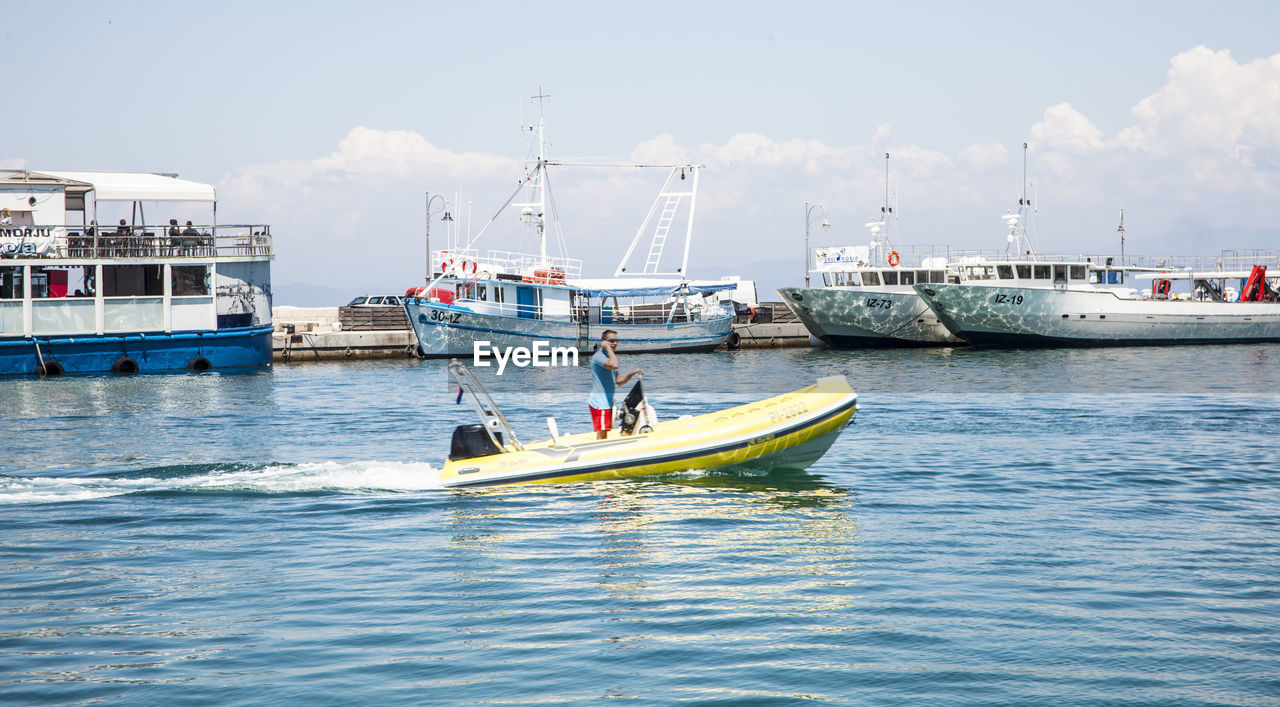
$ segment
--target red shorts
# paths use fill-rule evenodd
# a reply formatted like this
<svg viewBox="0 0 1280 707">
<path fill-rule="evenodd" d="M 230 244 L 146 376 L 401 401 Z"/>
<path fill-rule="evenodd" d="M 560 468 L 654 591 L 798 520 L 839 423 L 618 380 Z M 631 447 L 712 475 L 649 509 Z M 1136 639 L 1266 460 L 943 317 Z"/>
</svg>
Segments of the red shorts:
<svg viewBox="0 0 1280 707">
<path fill-rule="evenodd" d="M 612 429 L 612 409 L 599 409 L 589 406 L 591 413 L 594 431 L 607 431 Z"/>
</svg>

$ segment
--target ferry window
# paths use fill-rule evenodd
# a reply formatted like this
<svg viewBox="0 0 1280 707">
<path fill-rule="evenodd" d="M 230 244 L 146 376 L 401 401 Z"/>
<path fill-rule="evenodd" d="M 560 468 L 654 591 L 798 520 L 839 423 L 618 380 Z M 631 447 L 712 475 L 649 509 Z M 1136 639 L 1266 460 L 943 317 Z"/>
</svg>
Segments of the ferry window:
<svg viewBox="0 0 1280 707">
<path fill-rule="evenodd" d="M 478 285 L 477 288 L 478 296 L 477 294 L 477 299 L 481 301 L 487 301 L 487 286 L 483 285 Z"/>
<path fill-rule="evenodd" d="M 210 294 L 209 279 L 209 268 L 205 266 L 171 266 L 171 291 L 173 296 L 206 296 Z"/>
<path fill-rule="evenodd" d="M 914 284 L 914 272 L 909 270 L 905 271 L 901 271 L 900 276 L 900 284 L 905 285 L 910 285 Z"/>
<path fill-rule="evenodd" d="M 1070 275 L 1070 279 L 1075 280 L 1081 280 L 1085 279 L 1085 273 L 1086 269 L 1084 265 L 1071 265 L 1069 269 Z"/>
<path fill-rule="evenodd" d="M 940 270 L 938 271 L 931 271 L 931 276 L 930 281 L 937 283 L 945 283 L 946 279 L 945 272 Z"/>
<path fill-rule="evenodd" d="M 1034 279 L 1050 279 L 1051 271 L 1051 267 L 1048 265 L 1035 265 L 1033 268 L 1033 273 Z"/>
<path fill-rule="evenodd" d="M 1055 282 L 1066 282 L 1067 278 L 1067 265 L 1053 265 L 1053 278 Z"/>
<path fill-rule="evenodd" d="M 880 277 L 878 271 L 867 271 L 863 273 L 863 283 L 867 286 L 876 286 L 880 285 Z"/>
<path fill-rule="evenodd" d="M 929 271 L 921 270 L 915 272 L 916 280 L 917 283 L 923 283 L 930 282 Z"/>
<path fill-rule="evenodd" d="M 1013 267 L 1010 265 L 997 265 L 997 272 L 999 279 L 1014 279 Z"/>
<path fill-rule="evenodd" d="M 41 267 L 32 267 L 32 298 L 88 297 L 94 297 L 94 266 L 75 266 Z M 22 297 L 20 288 L 17 296 Z"/>
<path fill-rule="evenodd" d="M 848 281 L 849 285 L 854 286 L 860 286 L 862 284 L 860 275 L 857 273 L 850 273 L 848 277 Z"/>
<path fill-rule="evenodd" d="M 1031 279 L 1031 264 L 1017 264 L 1015 268 L 1018 279 Z"/>
<path fill-rule="evenodd" d="M 823 273 L 822 278 L 824 286 L 831 286 L 831 282 L 830 277 L 828 273 Z"/>
<path fill-rule="evenodd" d="M 883 281 L 885 285 L 898 285 L 898 273 L 895 271 L 883 271 Z"/>
<path fill-rule="evenodd" d="M 0 267 L 0 299 L 22 299 L 24 295 L 23 292 L 23 276 L 21 267 Z"/>
<path fill-rule="evenodd" d="M 504 293 L 506 289 L 500 286 L 495 286 L 493 291 L 494 295 L 494 302 L 499 303 L 503 303 L 505 299 Z"/>
<path fill-rule="evenodd" d="M 103 266 L 103 292 L 106 297 L 127 296 L 163 296 L 163 265 L 156 265 L 113 265 Z"/>
</svg>

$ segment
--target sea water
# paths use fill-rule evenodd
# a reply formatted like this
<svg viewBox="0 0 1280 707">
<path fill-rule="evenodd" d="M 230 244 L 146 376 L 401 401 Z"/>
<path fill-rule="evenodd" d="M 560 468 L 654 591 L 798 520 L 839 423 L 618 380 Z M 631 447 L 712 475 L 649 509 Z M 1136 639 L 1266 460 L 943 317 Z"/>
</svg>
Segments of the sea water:
<svg viewBox="0 0 1280 707">
<path fill-rule="evenodd" d="M 294 704 L 585 703 L 611 697 L 639 704 L 1206 704 L 1265 705 L 1280 701 L 1280 345 L 1025 351 L 923 350 L 850 352 L 786 350 L 659 356 L 626 354 L 622 367 L 643 367 L 647 395 L 662 418 L 701 413 L 802 387 L 818 376 L 844 373 L 859 393 L 861 408 L 826 456 L 805 473 L 755 468 L 637 480 L 455 492 L 437 488 L 452 427 L 475 419 L 436 360 L 289 365 L 255 373 L 0 380 L 0 702 L 19 704 Z M 582 367 L 479 373 L 525 439 L 544 439 L 548 414 L 567 432 L 587 428 L 588 371 Z"/>
</svg>

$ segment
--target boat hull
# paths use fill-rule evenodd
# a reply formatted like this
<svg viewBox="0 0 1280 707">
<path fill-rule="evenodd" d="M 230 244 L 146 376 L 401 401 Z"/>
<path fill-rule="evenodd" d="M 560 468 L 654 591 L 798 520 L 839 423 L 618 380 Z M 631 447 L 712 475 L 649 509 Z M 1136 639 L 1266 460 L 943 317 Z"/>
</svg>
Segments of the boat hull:
<svg viewBox="0 0 1280 707">
<path fill-rule="evenodd" d="M 1107 290 L 1077 290 L 975 285 L 945 285 L 929 284 L 915 286 L 949 330 L 973 345 L 988 347 L 1077 347 L 1269 342 L 1280 341 L 1280 303 L 1258 302 L 1219 302 L 1127 299 Z"/>
<path fill-rule="evenodd" d="M 619 350 L 629 353 L 691 352 L 714 350 L 726 341 L 732 328 L 732 317 L 727 316 L 698 321 L 661 324 L 582 323 L 477 313 L 462 307 L 410 298 L 404 305 L 423 355 L 430 357 L 472 356 L 477 341 L 487 341 L 491 347 L 532 347 L 535 342 L 545 342 L 552 347 L 570 347 L 581 353 L 591 353 L 605 330 L 617 331 L 622 342 Z"/>
<path fill-rule="evenodd" d="M 826 287 L 822 288 L 786 288 L 777 290 L 779 294 L 812 335 L 834 348 L 868 348 L 954 345 L 961 342 L 942 323 L 919 294 L 911 290 L 889 291 L 857 287 Z"/>
<path fill-rule="evenodd" d="M 823 455 L 856 411 L 856 396 L 842 375 L 819 380 L 815 385 L 780 396 L 700 416 L 659 422 L 652 432 L 597 441 L 591 432 L 561 438 L 557 444 L 549 440 L 527 446 L 524 451 L 514 451 L 479 458 L 446 462 L 441 473 L 443 486 L 457 488 L 526 483 L 552 483 L 607 480 L 749 464 L 798 469 L 806 468 Z"/>
<path fill-rule="evenodd" d="M 271 325 L 237 329 L 174 333 L 60 337 L 56 336 L 0 340 L 0 375 L 39 375 L 42 361 L 48 373 L 91 374 L 117 372 L 153 373 L 270 366 L 272 360 Z M 133 362 L 132 368 L 121 363 L 125 359 Z"/>
</svg>

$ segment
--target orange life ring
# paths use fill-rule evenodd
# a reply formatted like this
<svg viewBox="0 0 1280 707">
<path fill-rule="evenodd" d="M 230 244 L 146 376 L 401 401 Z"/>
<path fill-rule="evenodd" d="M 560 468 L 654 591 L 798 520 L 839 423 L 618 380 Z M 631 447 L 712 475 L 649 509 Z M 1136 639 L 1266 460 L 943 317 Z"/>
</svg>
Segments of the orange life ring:
<svg viewBox="0 0 1280 707">
<path fill-rule="evenodd" d="M 888 254 L 887 260 L 890 267 L 897 267 L 900 262 L 900 254 L 895 250 L 891 250 Z"/>
</svg>

